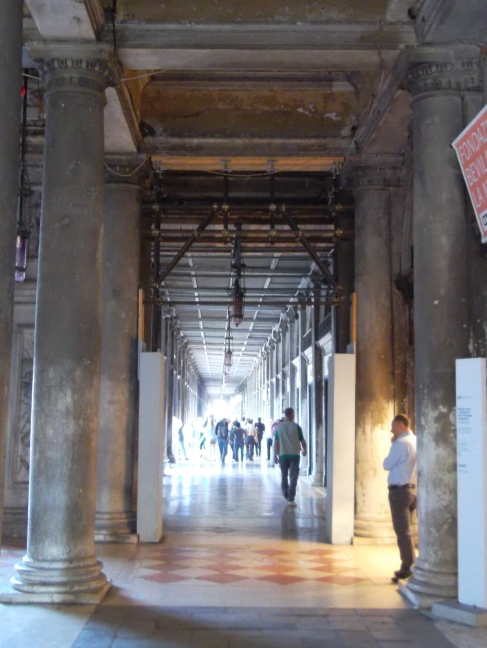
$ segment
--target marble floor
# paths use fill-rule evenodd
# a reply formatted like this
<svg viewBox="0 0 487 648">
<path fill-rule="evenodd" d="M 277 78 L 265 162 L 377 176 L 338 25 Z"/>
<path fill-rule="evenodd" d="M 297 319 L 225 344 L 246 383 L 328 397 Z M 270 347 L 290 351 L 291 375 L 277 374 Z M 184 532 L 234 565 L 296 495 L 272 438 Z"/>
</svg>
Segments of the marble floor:
<svg viewBox="0 0 487 648">
<path fill-rule="evenodd" d="M 56 606 L 0 605 L 0 648 L 94 648 L 151 647 L 266 648 L 281 647 L 313 648 L 479 648 L 487 646 L 487 632 L 470 630 L 459 634 L 452 624 L 438 624 L 408 607 L 389 578 L 398 565 L 397 547 L 327 546 L 324 535 L 324 493 L 299 480 L 296 509 L 290 508 L 280 494 L 278 469 L 258 460 L 244 464 L 184 463 L 167 469 L 164 486 L 164 543 L 157 545 L 97 545 L 97 552 L 114 587 L 100 606 Z M 6 589 L 15 564 L 25 551 L 22 542 L 5 539 L 0 560 L 0 589 Z"/>
</svg>

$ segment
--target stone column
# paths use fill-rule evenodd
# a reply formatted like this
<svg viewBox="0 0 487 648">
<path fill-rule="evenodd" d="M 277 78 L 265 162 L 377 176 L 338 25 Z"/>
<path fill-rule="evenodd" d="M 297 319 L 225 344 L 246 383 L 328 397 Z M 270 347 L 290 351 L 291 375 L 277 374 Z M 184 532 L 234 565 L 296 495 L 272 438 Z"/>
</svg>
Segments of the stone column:
<svg viewBox="0 0 487 648">
<path fill-rule="evenodd" d="M 275 352 L 274 356 L 275 366 L 275 406 L 276 418 L 282 416 L 282 389 L 281 384 L 282 380 L 281 369 L 281 348 L 282 340 L 281 333 L 278 328 L 275 335 Z"/>
<path fill-rule="evenodd" d="M 140 279 L 139 277 L 140 287 L 143 292 L 144 307 L 143 312 L 143 339 L 146 345 L 146 351 L 150 350 L 152 326 L 152 304 L 146 302 L 152 299 L 151 288 L 153 279 L 152 274 L 152 239 L 147 233 L 151 231 L 151 227 L 153 223 L 152 217 L 142 215 L 141 224 L 141 229 L 143 233 L 140 239 Z"/>
<path fill-rule="evenodd" d="M 401 263 L 404 234 L 405 205 L 407 196 L 408 187 L 391 187 L 390 191 L 391 207 L 391 277 L 392 281 L 391 288 L 392 312 L 393 342 L 394 405 L 394 414 L 404 413 L 411 417 L 413 413 L 408 411 L 408 360 L 409 332 L 408 321 L 409 317 L 408 306 L 403 296 L 395 286 L 394 281 L 401 273 Z"/>
<path fill-rule="evenodd" d="M 138 386 L 137 380 L 138 344 L 137 326 L 140 253 L 140 187 L 141 177 L 138 168 L 143 160 L 137 157 L 131 160 L 118 158 L 107 158 L 107 165 L 111 171 L 106 170 L 105 195 L 103 289 L 102 371 L 101 376 L 100 419 L 98 443 L 97 494 L 95 525 L 95 540 L 105 542 L 135 542 L 135 516 L 132 510 L 132 498 Z"/>
<path fill-rule="evenodd" d="M 293 408 L 297 414 L 296 410 L 297 406 L 296 397 L 296 368 L 293 362 L 295 359 L 295 345 L 297 321 L 294 310 L 291 313 L 290 318 L 288 342 L 289 375 L 289 391 L 290 397 L 289 406 Z"/>
<path fill-rule="evenodd" d="M 390 230 L 391 208 L 390 187 L 399 185 L 400 171 L 399 164 L 384 157 L 373 156 L 355 160 L 355 288 L 357 296 L 357 349 L 356 416 L 356 507 L 355 530 L 356 541 L 371 543 L 394 543 L 395 539 L 390 520 L 386 474 L 383 470 L 382 463 L 390 448 L 390 429 L 394 411 L 393 353 L 392 328 L 391 273 L 391 249 Z"/>
<path fill-rule="evenodd" d="M 469 313 L 464 181 L 451 143 L 463 128 L 462 102 L 461 91 L 479 85 L 479 64 L 452 59 L 451 50 L 435 63 L 418 64 L 410 68 L 408 75 L 409 87 L 413 97 L 413 157 L 414 165 L 413 188 L 414 268 L 415 280 L 414 293 L 416 424 L 418 440 L 418 501 L 419 555 L 413 574 L 406 587 L 406 593 L 418 606 L 430 605 L 432 601 L 457 596 L 457 509 L 455 391 L 455 359 L 469 357 Z"/>
<path fill-rule="evenodd" d="M 312 476 L 312 482 L 314 486 L 323 486 L 324 480 L 324 423 L 323 400 L 323 364 L 322 351 L 318 341 L 318 332 L 320 317 L 320 307 L 316 302 L 320 302 L 321 290 L 315 288 L 314 293 L 314 304 L 312 308 L 312 317 L 311 358 L 313 381 L 312 420 L 312 434 L 313 440 L 312 444 L 313 451 Z"/>
<path fill-rule="evenodd" d="M 310 425 L 308 413 L 308 365 L 304 351 L 304 337 L 306 333 L 306 306 L 302 303 L 299 307 L 298 318 L 298 345 L 299 367 L 299 422 L 302 428 L 304 436 L 308 445 L 308 449 L 310 449 Z M 309 473 L 309 450 L 306 456 L 301 458 L 300 465 L 300 470 L 304 475 Z"/>
<path fill-rule="evenodd" d="M 185 370 L 186 360 L 185 362 L 186 354 L 186 345 L 183 339 L 181 339 L 179 357 L 179 372 L 178 370 L 179 377 L 179 405 L 180 417 L 183 422 L 183 424 L 187 424 L 188 418 L 186 408 L 186 379 Z"/>
<path fill-rule="evenodd" d="M 167 372 L 166 395 L 167 421 L 167 431 L 166 435 L 167 443 L 167 455 L 171 463 L 175 463 L 175 460 L 173 444 L 173 426 L 174 406 L 174 358 L 175 336 L 175 326 L 173 316 L 170 316 L 168 323 L 168 338 L 167 361 L 168 367 Z"/>
<path fill-rule="evenodd" d="M 272 337 L 269 343 L 269 416 L 272 421 L 276 420 L 278 416 L 275 409 L 275 352 L 276 354 L 275 346 L 275 342 Z"/>
<path fill-rule="evenodd" d="M 0 0 L 0 42 L 2 46 L 0 50 L 0 139 L 2 148 L 0 156 L 0 342 L 0 540 L 2 533 L 2 527 L 4 492 L 4 471 L 7 430 L 8 399 L 12 346 L 12 332 L 14 289 L 15 245 L 16 238 L 19 166 L 20 99 L 22 48 L 22 4 L 16 0 Z"/>
<path fill-rule="evenodd" d="M 288 398 L 288 378 L 287 365 L 289 360 L 288 347 L 289 327 L 287 321 L 287 317 L 281 321 L 281 346 L 280 350 L 281 362 L 280 360 L 281 368 L 281 402 L 283 411 L 289 405 Z"/>
<path fill-rule="evenodd" d="M 16 566 L 17 576 L 12 579 L 13 586 L 34 598 L 56 595 L 56 602 L 85 602 L 98 599 L 108 585 L 95 555 L 94 532 L 96 488 L 97 439 L 99 416 L 102 330 L 102 273 L 104 193 L 103 170 L 103 125 L 104 91 L 111 78 L 107 47 L 96 44 L 75 46 L 72 42 L 33 46 L 31 53 L 45 79 L 47 109 L 37 303 L 36 313 L 27 553 L 22 562 Z"/>
</svg>

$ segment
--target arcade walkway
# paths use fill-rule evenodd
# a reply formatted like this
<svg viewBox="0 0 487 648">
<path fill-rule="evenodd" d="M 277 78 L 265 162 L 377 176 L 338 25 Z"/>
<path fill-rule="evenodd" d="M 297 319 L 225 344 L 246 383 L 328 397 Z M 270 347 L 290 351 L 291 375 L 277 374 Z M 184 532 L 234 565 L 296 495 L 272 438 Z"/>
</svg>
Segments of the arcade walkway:
<svg viewBox="0 0 487 648">
<path fill-rule="evenodd" d="M 161 545 L 98 545 L 98 554 L 115 586 L 99 608 L 76 606 L 0 606 L 0 648 L 180 648 L 188 646 L 218 648 L 451 648 L 451 644 L 429 619 L 406 607 L 389 578 L 398 561 L 395 547 L 333 547 L 323 543 L 324 496 L 300 480 L 296 509 L 289 509 L 279 493 L 278 471 L 258 461 L 245 465 L 179 465 L 170 471 L 165 483 L 165 543 Z M 21 546 L 12 542 L 4 550 L 0 564 L 0 578 L 3 589 L 23 551 Z M 450 626 L 448 631 L 462 637 L 454 645 L 475 648 L 486 645 L 478 631 L 459 632 Z"/>
</svg>

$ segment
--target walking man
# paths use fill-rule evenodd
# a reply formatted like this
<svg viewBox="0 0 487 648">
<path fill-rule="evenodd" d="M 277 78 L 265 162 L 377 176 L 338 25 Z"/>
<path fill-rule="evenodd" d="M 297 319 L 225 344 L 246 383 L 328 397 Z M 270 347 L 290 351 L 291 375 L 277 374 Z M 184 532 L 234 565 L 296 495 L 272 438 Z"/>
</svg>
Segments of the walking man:
<svg viewBox="0 0 487 648">
<path fill-rule="evenodd" d="M 234 450 L 234 459 L 237 463 L 239 460 L 239 453 L 240 455 L 240 461 L 243 462 L 244 460 L 243 453 L 244 455 L 245 430 L 241 427 L 240 422 L 237 421 L 234 430 L 235 441 Z"/>
<path fill-rule="evenodd" d="M 215 430 L 218 442 L 220 453 L 221 464 L 224 465 L 228 449 L 228 420 L 224 418 L 218 422 Z"/>
<path fill-rule="evenodd" d="M 261 451 L 262 441 L 265 429 L 265 424 L 261 422 L 261 417 L 258 417 L 256 424 L 255 422 L 255 427 L 257 431 L 256 452 L 256 456 L 261 457 Z"/>
<path fill-rule="evenodd" d="M 417 506 L 417 495 L 416 491 L 417 477 L 416 437 L 410 429 L 410 422 L 407 416 L 403 414 L 399 414 L 394 417 L 391 427 L 392 436 L 389 454 L 384 460 L 383 465 L 384 470 L 389 471 L 388 480 L 389 500 L 394 530 L 397 538 L 401 561 L 401 566 L 399 570 L 394 572 L 393 582 L 397 583 L 400 579 L 406 579 L 412 575 L 411 568 L 415 560 L 412 526 L 413 513 Z"/>
<path fill-rule="evenodd" d="M 299 472 L 300 451 L 302 447 L 302 455 L 306 457 L 307 451 L 307 445 L 301 427 L 294 422 L 294 418 L 295 414 L 293 408 L 287 408 L 284 412 L 285 417 L 283 421 L 276 429 L 274 441 L 274 458 L 275 462 L 279 461 L 281 472 L 281 487 L 284 498 L 288 501 L 290 507 L 296 507 L 295 499 L 296 489 Z"/>
</svg>

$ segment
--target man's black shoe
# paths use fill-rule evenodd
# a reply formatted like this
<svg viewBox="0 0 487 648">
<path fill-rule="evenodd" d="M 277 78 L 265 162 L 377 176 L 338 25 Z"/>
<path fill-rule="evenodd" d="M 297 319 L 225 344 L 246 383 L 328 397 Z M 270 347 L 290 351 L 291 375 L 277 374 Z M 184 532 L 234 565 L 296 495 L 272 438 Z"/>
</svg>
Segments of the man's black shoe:
<svg viewBox="0 0 487 648">
<path fill-rule="evenodd" d="M 400 579 L 401 580 L 404 580 L 409 578 L 412 574 L 411 570 L 406 571 L 402 570 L 399 570 L 394 572 L 394 577 L 391 578 L 392 582 L 394 583 L 398 583 Z"/>
</svg>

